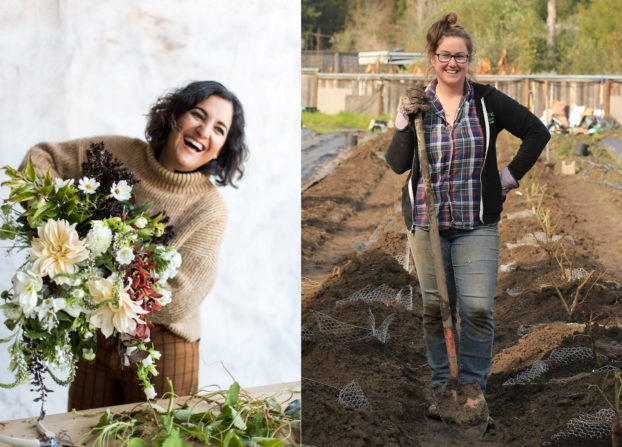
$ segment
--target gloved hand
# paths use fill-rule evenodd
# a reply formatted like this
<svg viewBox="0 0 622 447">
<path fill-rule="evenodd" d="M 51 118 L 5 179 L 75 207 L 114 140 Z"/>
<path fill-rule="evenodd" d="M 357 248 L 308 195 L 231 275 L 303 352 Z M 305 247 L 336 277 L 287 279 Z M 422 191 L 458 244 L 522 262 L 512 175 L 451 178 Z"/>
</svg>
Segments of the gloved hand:
<svg viewBox="0 0 622 447">
<path fill-rule="evenodd" d="M 430 109 L 429 103 L 430 99 L 425 92 L 425 86 L 422 84 L 416 84 L 415 86 L 407 89 L 402 95 L 400 99 L 400 104 L 403 108 L 405 113 L 409 115 L 414 114 L 420 111 L 423 112 L 428 112 Z"/>
<path fill-rule="evenodd" d="M 417 84 L 413 87 L 410 87 L 402 94 L 395 122 L 395 125 L 398 130 L 402 130 L 406 128 L 413 119 L 415 114 L 420 111 L 423 112 L 428 112 L 430 109 L 429 103 L 430 99 L 425 92 L 425 86 L 422 84 Z"/>
<path fill-rule="evenodd" d="M 502 197 L 504 201 L 507 193 L 513 189 L 518 188 L 519 185 L 515 178 L 507 166 L 500 174 L 500 180 L 502 188 Z"/>
</svg>

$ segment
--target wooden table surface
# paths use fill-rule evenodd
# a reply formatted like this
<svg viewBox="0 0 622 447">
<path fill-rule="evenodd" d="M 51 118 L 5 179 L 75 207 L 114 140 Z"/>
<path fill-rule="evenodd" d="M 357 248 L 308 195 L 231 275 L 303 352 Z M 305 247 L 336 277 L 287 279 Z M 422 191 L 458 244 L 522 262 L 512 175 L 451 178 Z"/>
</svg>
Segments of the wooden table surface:
<svg viewBox="0 0 622 447">
<path fill-rule="evenodd" d="M 68 439 L 75 443 L 90 430 L 92 426 L 97 424 L 100 416 L 94 417 L 86 417 L 68 413 L 47 415 L 42 423 L 47 430 L 54 432 L 57 438 Z M 299 398 L 301 394 L 288 391 L 293 387 L 300 384 L 300 382 L 285 383 L 248 388 L 245 389 L 256 398 L 263 396 L 270 396 L 280 393 L 275 397 L 284 409 L 290 401 Z M 23 418 L 5 422 L 6 428 L 0 431 L 0 435 L 24 439 L 32 439 L 40 437 L 35 425 L 38 415 L 31 418 Z M 139 404 L 128 404 L 109 408 L 114 412 L 129 411 Z M 100 409 L 85 410 L 80 413 L 87 414 L 102 413 L 106 408 L 98 408 Z M 160 401 L 155 401 L 166 410 L 168 403 L 168 398 Z M 184 402 L 188 397 L 175 399 L 175 404 Z M 1 447 L 7 446 L 7 444 L 0 442 Z"/>
</svg>

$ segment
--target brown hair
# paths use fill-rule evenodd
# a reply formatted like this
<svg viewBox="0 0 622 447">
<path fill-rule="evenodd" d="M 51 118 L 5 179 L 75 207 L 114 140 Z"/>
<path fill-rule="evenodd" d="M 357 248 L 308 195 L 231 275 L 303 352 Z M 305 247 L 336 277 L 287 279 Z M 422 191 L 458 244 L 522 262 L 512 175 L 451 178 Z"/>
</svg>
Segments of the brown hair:
<svg viewBox="0 0 622 447">
<path fill-rule="evenodd" d="M 426 36 L 426 51 L 431 57 L 435 53 L 442 39 L 447 36 L 458 37 L 462 38 L 465 42 L 469 55 L 469 62 L 475 53 L 475 49 L 473 45 L 471 37 L 467 31 L 461 26 L 457 24 L 457 14 L 454 12 L 449 12 L 444 14 L 442 18 L 431 25 Z M 472 78 L 471 67 L 469 67 L 468 75 Z"/>
<path fill-rule="evenodd" d="M 245 141 L 245 120 L 242 105 L 234 93 L 218 82 L 212 81 L 196 81 L 163 95 L 153 105 L 148 115 L 148 121 L 145 133 L 146 140 L 153 148 L 157 158 L 166 144 L 170 130 L 177 125 L 177 120 L 186 112 L 192 109 L 199 103 L 214 95 L 230 102 L 233 107 L 233 120 L 225 142 L 217 158 L 198 168 L 203 174 L 216 177 L 216 184 L 220 186 L 230 185 L 237 189 L 237 186 L 232 182 L 241 179 L 244 173 L 244 163 L 248 157 L 248 148 Z"/>
</svg>

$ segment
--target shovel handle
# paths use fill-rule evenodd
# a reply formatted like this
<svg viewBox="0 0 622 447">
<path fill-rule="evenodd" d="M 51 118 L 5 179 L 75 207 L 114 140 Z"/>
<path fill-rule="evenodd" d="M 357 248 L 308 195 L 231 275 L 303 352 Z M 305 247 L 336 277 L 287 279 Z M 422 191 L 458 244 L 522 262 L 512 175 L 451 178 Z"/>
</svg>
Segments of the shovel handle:
<svg viewBox="0 0 622 447">
<path fill-rule="evenodd" d="M 428 159 L 425 142 L 425 135 L 423 127 L 422 113 L 418 111 L 415 117 L 415 127 L 417 136 L 418 152 L 424 186 L 426 209 L 430 230 L 429 232 L 433 257 L 437 287 L 439 292 L 441 313 L 444 331 L 451 377 L 458 377 L 458 371 L 455 341 L 453 334 L 453 326 L 442 254 L 438 224 L 429 168 Z"/>
</svg>

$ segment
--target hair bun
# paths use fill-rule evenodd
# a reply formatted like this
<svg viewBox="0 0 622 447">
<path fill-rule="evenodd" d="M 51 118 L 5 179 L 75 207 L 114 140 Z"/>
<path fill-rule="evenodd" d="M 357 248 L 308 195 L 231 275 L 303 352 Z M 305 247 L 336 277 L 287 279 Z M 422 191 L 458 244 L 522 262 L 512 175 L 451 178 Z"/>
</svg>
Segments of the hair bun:
<svg viewBox="0 0 622 447">
<path fill-rule="evenodd" d="M 457 24 L 457 14 L 454 12 L 449 12 L 445 14 L 444 14 L 441 20 L 441 23 L 446 26 L 445 27 L 449 28 Z"/>
</svg>

